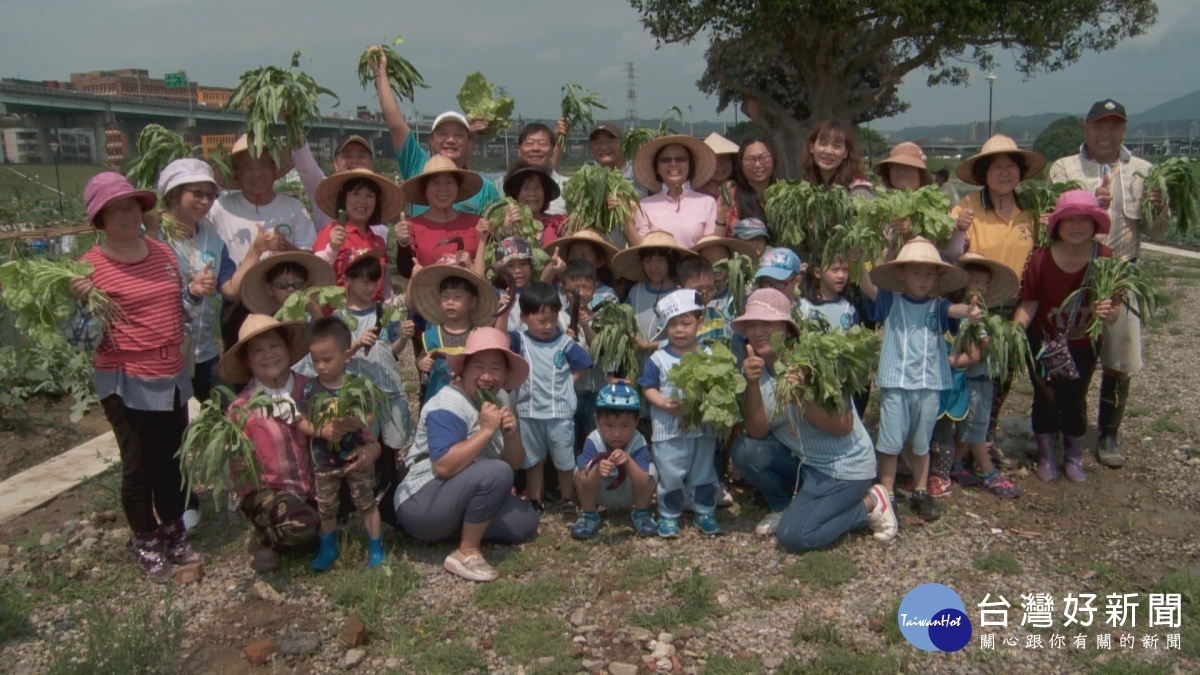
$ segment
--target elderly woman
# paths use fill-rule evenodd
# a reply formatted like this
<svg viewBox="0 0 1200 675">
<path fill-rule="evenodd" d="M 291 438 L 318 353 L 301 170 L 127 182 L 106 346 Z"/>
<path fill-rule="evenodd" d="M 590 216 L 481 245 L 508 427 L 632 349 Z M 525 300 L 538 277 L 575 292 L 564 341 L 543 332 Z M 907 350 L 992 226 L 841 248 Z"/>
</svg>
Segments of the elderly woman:
<svg viewBox="0 0 1200 675">
<path fill-rule="evenodd" d="M 514 390 L 528 377 L 529 365 L 509 349 L 510 337 L 495 328 L 483 327 L 470 334 L 463 352 L 447 357 L 449 368 L 459 376 L 429 400 L 420 414 L 415 442 L 406 460 L 409 472 L 394 494 L 395 514 L 398 527 L 407 535 L 422 541 L 440 541 L 458 535 L 459 545 L 444 561 L 445 570 L 471 581 L 484 582 L 497 579 L 497 572 L 483 557 L 480 546 L 483 540 L 511 544 L 527 541 L 537 533 L 538 515 L 530 505 L 511 494 L 514 471 L 521 467 L 526 457 L 514 413 L 509 405 L 496 405 L 493 401 L 508 402 L 506 391 Z"/>
<path fill-rule="evenodd" d="M 711 149 L 697 138 L 681 135 L 669 135 L 649 141 L 639 150 L 634 160 L 634 172 L 638 182 L 647 188 L 651 195 L 641 200 L 632 220 L 626 224 L 626 236 L 630 246 L 638 246 L 649 232 L 655 230 L 669 232 L 681 248 L 689 248 L 705 235 L 717 234 L 724 237 L 724 228 L 717 229 L 717 200 L 694 189 L 693 185 L 704 185 L 710 180 L 715 169 L 716 159 Z"/>
</svg>

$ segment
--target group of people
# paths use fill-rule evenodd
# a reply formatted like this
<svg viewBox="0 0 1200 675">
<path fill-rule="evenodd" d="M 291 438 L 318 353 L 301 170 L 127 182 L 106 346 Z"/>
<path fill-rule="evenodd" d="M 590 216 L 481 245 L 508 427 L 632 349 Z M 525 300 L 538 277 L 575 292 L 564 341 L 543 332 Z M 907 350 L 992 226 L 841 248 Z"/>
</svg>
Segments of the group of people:
<svg viewBox="0 0 1200 675">
<path fill-rule="evenodd" d="M 1043 225 L 1016 206 L 1014 188 L 1041 173 L 1046 160 L 998 134 L 955 172 L 973 190 L 954 205 L 955 234 L 942 250 L 896 221 L 890 230 L 904 244 L 849 284 L 857 259 L 802 260 L 794 249 L 771 246 L 763 193 L 778 179 L 779 153 L 768 140 L 670 135 L 649 141 L 627 163 L 616 124 L 601 123 L 588 135 L 593 160 L 632 179 L 643 196 L 622 228 L 602 233 L 593 222 L 567 232 L 555 129 L 533 122 L 519 134 L 517 162 L 498 185 L 470 169 L 471 147 L 483 124 L 452 111 L 436 117 L 426 150 L 411 132 L 382 71 L 375 79 L 403 183 L 374 172 L 372 143 L 351 135 L 337 145 L 332 176 L 325 176 L 306 144 L 279 157 L 253 154 L 243 137 L 231 151 L 232 175 L 215 174 L 203 160 L 181 159 L 164 168 L 155 193 L 137 190 L 116 172 L 96 175 L 83 191 L 89 220 L 105 236 L 84 258 L 95 270 L 70 284 L 81 303 L 66 331 L 73 343 L 95 350 L 95 385 L 122 452 L 122 497 L 139 566 L 152 579 L 165 582 L 174 566 L 204 559 L 187 541 L 177 459 L 189 397 L 206 398 L 218 382 L 241 388 L 227 412 L 254 446 L 259 476 L 230 497 L 254 529 L 253 569 L 278 570 L 281 550 L 318 542 L 312 569 L 326 570 L 339 558 L 338 516 L 357 511 L 366 530 L 369 567 L 384 562 L 383 522 L 418 541 L 456 541 L 444 569 L 475 582 L 497 578 L 481 549 L 482 542 L 519 543 L 535 537 L 554 490 L 575 539 L 591 539 L 603 524 L 599 509 L 628 509 L 636 536 L 679 537 L 686 512 L 702 536 L 723 533 L 717 509 L 732 502 L 727 486 L 738 479 L 753 487 L 770 510 L 755 529 L 791 551 L 816 550 L 863 526 L 882 542 L 898 536 L 897 494 L 908 495 L 914 512 L 927 521 L 940 517 L 935 500 L 959 485 L 1014 499 L 1021 490 L 999 472 L 1010 461 L 994 447 L 995 421 L 1014 374 L 988 378 L 978 349 L 951 348 L 960 321 L 981 321 L 980 300 L 1026 327 L 1033 348 L 1064 341 L 1079 376 L 1047 378 L 1030 367 L 1039 478 L 1056 479 L 1055 442 L 1062 435 L 1064 475 L 1081 482 L 1088 384 L 1098 362 L 1102 367 L 1098 460 L 1113 468 L 1124 463 L 1117 440 L 1131 376 L 1141 368 L 1140 326 L 1127 307 L 1104 297 L 1062 301 L 1085 283 L 1093 257 L 1138 258 L 1145 163 L 1124 149 L 1125 109 L 1103 100 L 1088 113 L 1080 154 L 1056 161 L 1049 177 L 1079 181 L 1084 189 L 1066 193 Z M 777 403 L 776 349 L 818 317 L 834 332 L 865 323 L 883 334 L 877 370 L 878 432 L 874 441 L 862 420 L 871 391 L 845 391 L 847 405 L 838 409 Z M 730 346 L 747 381 L 743 419 L 726 442 L 706 427 L 681 424 L 679 394 L 669 376 L 685 355 L 717 343 Z M 851 126 L 835 120 L 815 124 L 802 151 L 804 180 L 869 196 L 874 193 Z M 592 359 L 593 318 L 608 303 L 628 303 L 637 325 L 638 374 L 604 372 Z M 872 170 L 886 189 L 913 190 L 934 182 L 920 147 L 902 142 Z M 353 377 L 372 383 L 375 399 L 368 420 L 326 413 Z M 739 307 L 723 262 L 736 253 L 754 261 L 753 289 Z M 499 225 L 479 214 L 503 195 L 523 204 L 542 227 L 538 240 L 521 238 L 522 209 L 508 206 Z M 94 287 L 106 291 L 121 310 L 107 323 L 89 314 L 83 301 Z M 295 167 L 314 208 L 274 191 L 274 182 Z M 397 358 L 411 347 L 420 382 L 405 382 Z M 336 308 L 307 289 L 335 285 L 345 290 Z M 1099 346 L 1083 334 L 1094 315 L 1109 324 Z M 275 313 L 300 301 L 307 319 L 279 322 Z M 1034 249 L 1040 227 L 1048 228 L 1050 247 Z M 272 407 L 246 407 L 262 393 Z M 415 424 L 407 398 L 420 396 Z"/>
</svg>

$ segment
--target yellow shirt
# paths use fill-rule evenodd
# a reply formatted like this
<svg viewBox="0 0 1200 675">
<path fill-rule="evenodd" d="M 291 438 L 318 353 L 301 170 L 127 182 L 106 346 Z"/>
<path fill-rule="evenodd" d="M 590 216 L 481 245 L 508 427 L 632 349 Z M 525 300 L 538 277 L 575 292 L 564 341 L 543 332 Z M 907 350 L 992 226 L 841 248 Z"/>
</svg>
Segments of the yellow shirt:
<svg viewBox="0 0 1200 675">
<path fill-rule="evenodd" d="M 976 253 L 1005 264 L 1017 273 L 1018 279 L 1022 279 L 1026 263 L 1035 245 L 1035 224 L 1031 213 L 1022 211 L 1015 206 L 1010 220 L 1006 220 L 994 210 L 984 209 L 979 191 L 962 198 L 952 209 L 950 214 L 955 220 L 963 209 L 971 209 L 974 213 L 973 223 L 966 233 L 968 241 L 967 251 Z"/>
</svg>

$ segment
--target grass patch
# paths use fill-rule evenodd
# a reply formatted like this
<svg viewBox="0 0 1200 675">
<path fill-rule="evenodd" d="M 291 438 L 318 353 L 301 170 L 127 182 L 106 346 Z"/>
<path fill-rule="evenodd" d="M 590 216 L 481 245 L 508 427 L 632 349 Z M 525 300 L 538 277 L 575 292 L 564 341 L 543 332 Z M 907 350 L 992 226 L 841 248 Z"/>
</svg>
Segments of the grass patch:
<svg viewBox="0 0 1200 675">
<path fill-rule="evenodd" d="M 1168 666 L 1151 664 L 1131 659 L 1116 659 L 1097 665 L 1092 666 L 1092 675 L 1166 675 L 1169 671 Z"/>
<path fill-rule="evenodd" d="M 10 639 L 32 634 L 33 630 L 27 618 L 27 614 L 30 609 L 30 600 L 22 587 L 11 579 L 6 579 L 0 583 L 0 645 Z"/>
<path fill-rule="evenodd" d="M 798 597 L 803 593 L 802 589 L 793 585 L 779 583 L 767 587 L 761 591 L 759 595 L 762 599 L 775 602 L 779 602 L 792 600 Z"/>
<path fill-rule="evenodd" d="M 793 644 L 810 643 L 837 646 L 842 646 L 842 641 L 837 626 L 831 622 L 824 623 L 798 628 L 793 635 L 792 640 Z"/>
<path fill-rule="evenodd" d="M 899 627 L 898 620 L 899 609 L 902 601 L 902 597 L 894 597 L 887 607 L 883 611 L 882 615 L 877 616 L 882 621 L 884 628 L 882 633 L 888 645 L 899 645 L 907 643 Z"/>
<path fill-rule="evenodd" d="M 1127 406 L 1125 414 L 1130 417 L 1144 417 L 1149 415 L 1153 412 L 1153 408 L 1146 406 Z"/>
<path fill-rule="evenodd" d="M 707 675 L 754 675 L 764 672 L 764 668 L 759 658 L 745 659 L 737 658 L 724 655 L 716 655 L 709 658 L 703 672 Z"/>
<path fill-rule="evenodd" d="M 502 577 L 519 576 L 531 572 L 543 566 L 545 562 L 541 556 L 528 549 L 520 549 L 508 554 L 497 564 L 497 571 Z"/>
<path fill-rule="evenodd" d="M 171 607 L 169 594 L 156 599 L 144 598 L 116 608 L 91 604 L 84 614 L 82 635 L 77 639 L 59 641 L 51 646 L 51 660 L 47 671 L 53 675 L 90 675 L 94 673 L 173 673 L 177 671 L 175 663 L 183 632 L 184 617 L 181 611 Z"/>
<path fill-rule="evenodd" d="M 637 557 L 622 563 L 618 562 L 605 571 L 604 575 L 607 588 L 617 591 L 629 591 L 641 588 L 654 581 L 662 579 L 675 564 L 672 558 Z"/>
<path fill-rule="evenodd" d="M 1157 433 L 1167 433 L 1178 434 L 1186 431 L 1186 426 L 1166 416 L 1158 416 L 1151 424 L 1151 430 Z"/>
<path fill-rule="evenodd" d="M 369 629 L 379 631 L 384 624 L 384 618 L 397 610 L 398 601 L 421 584 L 421 576 L 410 564 L 392 559 L 376 570 L 369 570 L 364 567 L 346 571 L 339 571 L 324 584 L 324 589 L 335 606 L 357 613 Z"/>
<path fill-rule="evenodd" d="M 566 592 L 566 584 L 561 578 L 544 577 L 535 579 L 523 584 L 510 579 L 501 579 L 494 582 L 477 586 L 474 596 L 474 604 L 481 609 L 496 609 L 518 607 L 525 609 L 539 608 L 551 604 Z"/>
<path fill-rule="evenodd" d="M 94 487 L 89 500 L 89 510 L 100 512 L 111 510 L 121 511 L 120 493 L 121 477 L 121 464 L 119 460 L 109 461 L 109 467 L 102 472 L 82 480 L 81 487 L 86 488 Z"/>
<path fill-rule="evenodd" d="M 487 672 L 487 661 L 483 654 L 471 648 L 461 641 L 456 640 L 449 642 L 440 642 L 430 645 L 423 651 L 409 659 L 410 672 L 429 673 L 450 673 Z"/>
<path fill-rule="evenodd" d="M 1022 574 L 1022 568 L 1020 564 L 1012 554 L 1005 551 L 992 551 L 986 555 L 975 559 L 973 565 L 975 569 L 986 572 L 995 572 L 1012 576 L 1017 576 Z"/>
<path fill-rule="evenodd" d="M 781 568 L 780 571 L 786 578 L 800 581 L 812 587 L 827 588 L 839 585 L 853 578 L 857 572 L 856 566 L 851 558 L 845 554 L 825 551 L 818 551 L 806 554 L 796 563 Z"/>
<path fill-rule="evenodd" d="M 560 620 L 545 616 L 528 616 L 522 618 L 512 619 L 500 625 L 495 634 L 494 640 L 495 648 L 498 654 L 516 663 L 527 664 L 542 657 L 553 657 L 559 660 L 565 660 L 568 654 L 569 644 L 564 634 L 565 624 Z"/>
<path fill-rule="evenodd" d="M 650 630 L 659 631 L 671 631 L 682 625 L 701 626 L 707 618 L 718 613 L 719 609 L 716 603 L 716 592 L 719 587 L 718 582 L 702 574 L 699 568 L 693 568 L 692 575 L 670 585 L 671 601 L 652 612 L 635 612 L 631 618 L 631 624 Z"/>
</svg>

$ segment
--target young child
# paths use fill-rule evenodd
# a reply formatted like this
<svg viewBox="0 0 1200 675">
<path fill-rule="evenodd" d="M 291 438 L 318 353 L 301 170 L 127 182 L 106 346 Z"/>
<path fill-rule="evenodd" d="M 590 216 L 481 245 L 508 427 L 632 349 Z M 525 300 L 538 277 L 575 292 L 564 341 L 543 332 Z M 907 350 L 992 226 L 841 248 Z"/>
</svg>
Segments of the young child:
<svg viewBox="0 0 1200 675">
<path fill-rule="evenodd" d="M 679 419 L 680 406 L 675 387 L 668 381 L 668 375 L 685 354 L 702 349 L 696 339 L 704 312 L 693 290 L 679 290 L 668 295 L 659 302 L 657 309 L 667 324 L 659 338 L 665 344 L 653 354 L 642 372 L 639 382 L 651 407 L 655 464 L 658 476 L 657 498 L 659 515 L 658 534 L 664 538 L 674 538 L 680 535 L 679 519 L 689 496 L 695 516 L 694 521 L 701 533 L 708 535 L 722 534 L 723 530 L 715 515 L 718 482 L 714 459 L 716 451 L 716 438 L 709 428 L 684 430 Z"/>
<path fill-rule="evenodd" d="M 694 256 L 692 252 L 678 246 L 670 232 L 653 231 L 646 235 L 641 245 L 628 248 L 618 253 L 613 262 L 614 275 L 638 282 L 630 289 L 625 301 L 632 306 L 638 329 L 636 340 L 644 362 L 660 346 L 655 337 L 661 332 L 662 323 L 655 310 L 657 302 L 678 288 L 673 278 L 677 264 L 682 258 Z"/>
<path fill-rule="evenodd" d="M 678 283 L 682 289 L 694 291 L 699 304 L 704 306 L 704 312 L 697 338 L 698 344 L 705 345 L 716 342 L 729 346 L 732 333 L 724 315 L 710 304 L 716 292 L 714 272 L 711 262 L 702 257 L 685 259 L 678 266 L 677 271 Z"/>
<path fill-rule="evenodd" d="M 754 282 L 758 288 L 770 288 L 780 291 L 795 304 L 797 296 L 797 289 L 802 281 L 805 268 L 799 256 L 789 248 L 767 248 L 761 258 L 754 276 Z"/>
<path fill-rule="evenodd" d="M 546 245 L 545 249 L 550 258 L 542 273 L 542 281 L 553 282 L 557 276 L 563 273 L 568 263 L 575 260 L 581 260 L 590 263 L 596 270 L 596 278 L 595 297 L 599 303 L 606 299 L 618 299 L 618 295 L 612 287 L 613 275 L 610 265 L 619 250 L 594 230 L 581 230 L 570 236 L 558 238 Z"/>
<path fill-rule="evenodd" d="M 1094 241 L 1095 234 L 1108 234 L 1111 224 L 1107 210 L 1101 207 L 1093 193 L 1075 189 L 1061 195 L 1049 219 L 1049 232 L 1053 242 L 1048 249 L 1035 249 L 1026 266 L 1015 321 L 1027 329 L 1032 352 L 1037 356 L 1046 343 L 1059 335 L 1066 335 L 1070 354 L 1078 372 L 1077 380 L 1048 376 L 1035 371 L 1030 374 L 1034 389 L 1032 420 L 1038 451 L 1038 477 L 1046 483 L 1057 479 L 1057 468 L 1053 459 L 1057 432 L 1063 435 L 1064 472 L 1068 480 L 1078 483 L 1087 480 L 1082 467 L 1087 419 L 1087 395 L 1099 352 L 1085 332 L 1094 316 L 1111 325 L 1119 315 L 1119 309 L 1111 300 L 1077 296 L 1078 300 L 1063 307 L 1063 303 L 1073 291 L 1086 285 L 1092 258 L 1113 256 L 1111 249 Z"/>
<path fill-rule="evenodd" d="M 800 315 L 811 321 L 821 317 L 829 325 L 831 330 L 847 330 L 862 323 L 861 316 L 854 302 L 846 297 L 845 292 L 849 278 L 849 266 L 842 257 L 838 256 L 823 266 L 813 265 L 805 269 L 806 282 L 803 286 L 799 304 Z M 860 417 L 864 415 L 869 401 L 870 389 L 869 385 L 862 391 L 853 393 L 852 398 L 856 411 Z"/>
<path fill-rule="evenodd" d="M 356 252 L 364 249 L 378 251 L 385 271 L 389 269 L 386 238 L 371 228 L 372 223 L 393 223 L 402 215 L 404 206 L 403 194 L 398 186 L 366 168 L 340 172 L 321 180 L 316 193 L 317 206 L 322 212 L 336 215 L 340 211 L 346 211 L 346 224 L 335 221 L 327 223 L 318 233 L 312 250 L 333 265 L 339 284 L 345 286 L 343 278 Z M 378 280 L 373 300 L 389 300 L 392 296 L 390 274 L 385 274 Z"/>
<path fill-rule="evenodd" d="M 415 273 L 410 283 L 407 301 L 412 309 L 427 320 L 428 325 L 421 337 L 422 348 L 416 357 L 416 364 L 423 381 L 421 400 L 422 406 L 452 380 L 453 375 L 447 364 L 447 357 L 462 352 L 468 337 L 475 328 L 492 323 L 498 300 L 488 283 L 469 269 L 453 264 L 435 264 L 421 269 Z"/>
<path fill-rule="evenodd" d="M 375 568 L 384 562 L 385 556 L 381 538 L 381 521 L 375 498 L 374 460 L 379 456 L 380 448 L 373 434 L 352 418 L 339 418 L 318 429 L 314 427 L 319 394 L 335 395 L 342 386 L 347 366 L 352 354 L 352 335 L 350 329 L 337 317 L 323 317 L 313 322 L 309 337 L 309 350 L 317 376 L 304 384 L 298 404 L 301 412 L 299 431 L 312 439 L 318 511 L 320 516 L 319 551 L 309 567 L 315 571 L 325 571 L 333 565 L 339 555 L 336 529 L 341 483 L 346 480 L 355 507 L 362 516 L 364 528 L 368 535 L 368 568 Z"/>
<path fill-rule="evenodd" d="M 730 259 L 735 252 L 746 256 L 756 265 L 760 254 L 753 245 L 739 239 L 725 238 L 713 235 L 705 235 L 691 249 L 709 262 L 713 269 L 713 277 L 715 292 L 707 304 L 721 313 L 727 323 L 735 318 L 742 308 L 731 306 L 732 295 L 728 286 L 728 272 L 724 267 L 718 268 L 717 263 Z"/>
<path fill-rule="evenodd" d="M 548 456 L 553 459 L 564 501 L 570 501 L 574 499 L 571 471 L 574 467 L 574 417 L 577 403 L 573 384 L 586 375 L 593 364 L 590 355 L 560 329 L 559 324 L 562 302 L 557 290 L 543 281 L 528 285 L 519 300 L 522 325 L 528 327 L 523 331 L 510 331 L 513 352 L 525 358 L 530 363 L 530 375 L 517 392 L 516 407 L 521 437 L 525 449 L 526 493 L 531 505 L 540 515 L 544 513 L 542 498 L 544 479 L 544 462 Z"/>
<path fill-rule="evenodd" d="M 337 278 L 332 266 L 311 253 L 299 251 L 293 251 L 263 258 L 247 270 L 241 284 L 241 301 L 251 313 L 262 314 L 273 316 L 293 293 L 313 287 L 334 285 Z M 320 308 L 310 302 L 310 316 L 317 317 L 321 315 Z"/>
<path fill-rule="evenodd" d="M 576 464 L 574 479 L 579 498 L 580 514 L 569 532 L 573 538 L 584 540 L 592 538 L 601 524 L 596 507 L 619 508 L 634 508 L 631 515 L 636 534 L 643 537 L 654 536 L 659 529 L 650 508 L 656 484 L 649 471 L 652 461 L 646 440 L 636 429 L 641 413 L 641 401 L 635 388 L 626 380 L 615 380 L 602 388 L 594 402 L 595 430 L 588 435 Z"/>
<path fill-rule="evenodd" d="M 562 275 L 562 289 L 568 300 L 568 305 L 564 307 L 563 320 L 567 326 L 567 335 L 587 351 L 596 338 L 591 323 L 597 302 L 596 290 L 598 285 L 594 267 L 584 259 L 573 259 L 567 263 Z M 594 417 L 596 394 L 607 382 L 606 374 L 594 363 L 586 375 L 575 380 L 574 384 L 577 403 L 575 417 L 575 449 L 581 448 L 584 441 L 595 429 Z M 571 309 L 577 302 L 578 316 L 572 315 Z"/>
<path fill-rule="evenodd" d="M 876 382 L 880 390 L 879 458 L 879 480 L 890 494 L 894 492 L 897 458 L 909 443 L 911 447 L 910 465 L 916 482 L 910 505 L 924 521 L 931 522 L 940 517 L 940 510 L 928 495 L 929 448 L 939 409 L 941 391 L 951 388 L 949 357 L 943 334 L 952 330 L 950 319 L 969 318 L 976 323 L 983 317 L 978 307 L 951 303 L 940 296 L 966 285 L 966 273 L 942 261 L 936 247 L 927 239 L 917 237 L 906 243 L 895 260 L 875 267 L 861 278 L 860 286 L 870 305 L 873 318 L 883 323 L 883 342 Z"/>
<path fill-rule="evenodd" d="M 732 237 L 749 243 L 753 248 L 757 257 L 761 257 L 769 246 L 769 232 L 762 220 L 755 218 L 746 218 L 737 221 L 731 231 Z"/>
<path fill-rule="evenodd" d="M 497 244 L 496 253 L 496 263 L 504 267 L 512 277 L 515 284 L 515 293 L 519 301 L 514 303 L 510 309 L 505 323 L 497 322 L 495 327 L 512 331 L 525 331 L 526 325 L 522 322 L 519 298 L 528 287 L 533 279 L 533 261 L 532 250 L 528 242 L 518 237 L 508 237 L 503 239 Z"/>
</svg>

